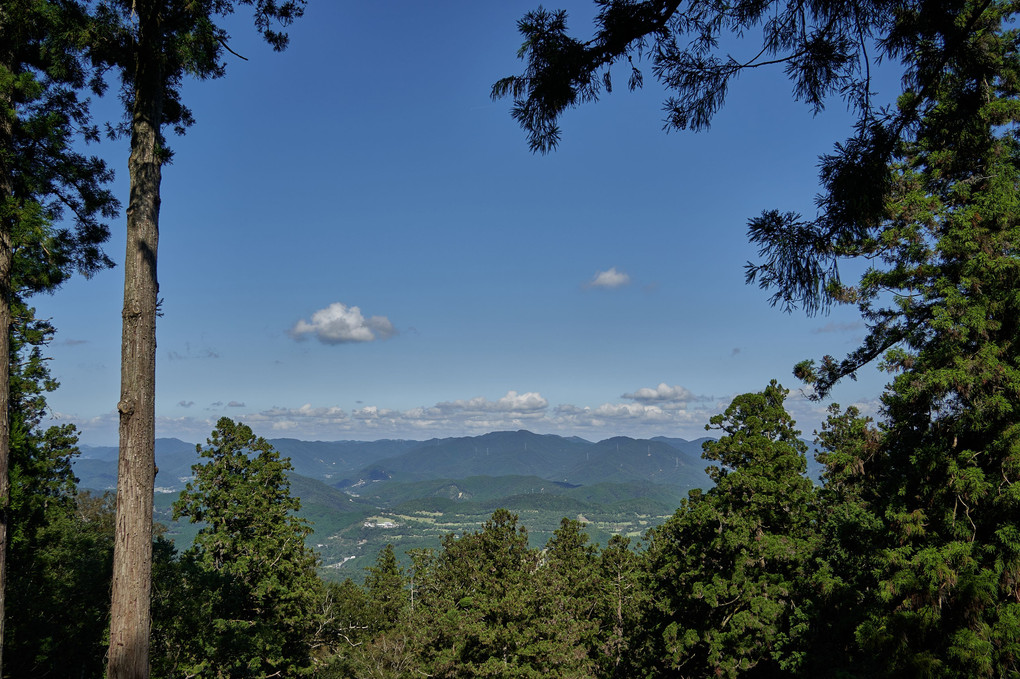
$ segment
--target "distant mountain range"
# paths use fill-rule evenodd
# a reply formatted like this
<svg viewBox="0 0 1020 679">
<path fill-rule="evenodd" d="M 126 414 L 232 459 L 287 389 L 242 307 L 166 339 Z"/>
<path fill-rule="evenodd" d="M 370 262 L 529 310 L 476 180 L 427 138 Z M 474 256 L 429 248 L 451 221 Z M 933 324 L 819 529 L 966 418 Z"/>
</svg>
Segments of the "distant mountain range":
<svg viewBox="0 0 1020 679">
<path fill-rule="evenodd" d="M 710 485 L 700 456 L 702 439 L 695 441 L 674 438 L 634 439 L 621 436 L 594 443 L 575 437 L 536 434 L 525 430 L 488 433 L 482 436 L 433 439 L 425 441 L 402 440 L 313 442 L 285 438 L 268 441 L 284 456 L 290 458 L 296 474 L 353 492 L 367 483 L 383 481 L 414 482 L 482 476 L 494 477 L 511 476 L 533 477 L 570 486 L 585 486 L 603 483 L 651 483 L 682 491 Z M 156 485 L 163 493 L 182 490 L 191 474 L 191 466 L 200 461 L 195 445 L 175 439 L 157 439 L 155 448 L 158 471 Z M 73 463 L 80 487 L 101 490 L 116 488 L 117 447 L 82 446 L 82 455 Z"/>
<path fill-rule="evenodd" d="M 578 518 L 596 543 L 605 544 L 613 534 L 639 539 L 648 530 L 668 519 L 693 488 L 709 488 L 712 482 L 704 470 L 709 464 L 700 457 L 704 439 L 614 437 L 594 443 L 580 438 L 536 434 L 526 431 L 501 431 L 480 436 L 434 439 L 423 441 L 403 440 L 311 442 L 285 438 L 268 441 L 295 467 L 290 476 L 292 494 L 301 499 L 301 515 L 315 527 L 308 543 L 320 553 L 325 576 L 358 580 L 384 547 L 391 543 L 401 556 L 411 549 L 439 548 L 444 535 L 474 530 L 501 506 L 521 515 L 534 546 L 543 546 L 564 517 Z M 174 439 L 157 439 L 155 445 L 157 468 L 155 518 L 169 527 L 169 535 L 182 549 L 190 544 L 200 526 L 174 521 L 170 507 L 191 476 L 191 466 L 201 461 L 194 444 Z M 81 446 L 82 454 L 72 463 L 81 488 L 107 492 L 116 488 L 118 448 Z M 809 455 L 809 473 L 818 479 L 818 466 Z"/>
</svg>

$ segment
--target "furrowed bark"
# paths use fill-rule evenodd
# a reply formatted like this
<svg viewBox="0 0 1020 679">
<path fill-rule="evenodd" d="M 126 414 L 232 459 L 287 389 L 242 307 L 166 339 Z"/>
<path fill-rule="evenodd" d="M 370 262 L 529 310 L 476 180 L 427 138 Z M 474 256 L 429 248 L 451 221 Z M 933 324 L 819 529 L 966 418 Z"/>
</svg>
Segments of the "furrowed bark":
<svg viewBox="0 0 1020 679">
<path fill-rule="evenodd" d="M 127 242 L 123 314 L 121 398 L 119 404 L 119 462 L 109 655 L 107 675 L 109 679 L 147 679 L 149 675 L 149 652 L 153 501 L 155 470 L 154 450 L 155 392 L 155 329 L 158 289 L 156 268 L 161 170 L 160 139 L 163 99 L 163 76 L 158 44 L 159 27 L 155 3 L 137 3 L 140 24 L 137 44 L 130 160 L 130 195 L 127 213 Z"/>
</svg>

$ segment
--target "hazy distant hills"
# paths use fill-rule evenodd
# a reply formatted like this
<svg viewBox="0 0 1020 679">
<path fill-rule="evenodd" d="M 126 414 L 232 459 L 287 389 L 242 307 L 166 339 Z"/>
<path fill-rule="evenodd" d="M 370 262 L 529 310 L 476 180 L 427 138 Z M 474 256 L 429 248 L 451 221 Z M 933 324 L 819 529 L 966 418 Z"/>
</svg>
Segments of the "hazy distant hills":
<svg viewBox="0 0 1020 679">
<path fill-rule="evenodd" d="M 618 437 L 594 443 L 575 437 L 568 438 L 552 435 L 539 435 L 526 431 L 492 433 L 481 436 L 426 441 L 395 457 L 375 461 L 340 482 L 349 485 L 380 480 L 413 481 L 474 476 L 534 476 L 548 480 L 580 485 L 610 482 L 644 481 L 686 489 L 707 486 L 708 479 L 704 472 L 705 463 L 700 458 L 700 446 L 681 439 L 640 440 Z"/>
<path fill-rule="evenodd" d="M 403 440 L 312 442 L 286 438 L 269 440 L 282 455 L 290 458 L 296 473 L 341 488 L 355 488 L 366 483 L 381 481 L 409 482 L 475 477 L 530 476 L 549 481 L 577 485 L 636 482 L 661 484 L 685 490 L 709 485 L 700 456 L 700 441 L 661 437 L 649 440 L 618 437 L 594 443 L 579 438 L 536 434 L 524 430 L 496 432 L 480 436 L 411 441 Z M 191 466 L 200 461 L 193 444 L 174 439 L 156 439 L 157 487 L 165 491 L 182 489 L 191 475 Z M 82 487 L 103 490 L 116 488 L 117 448 L 82 446 L 82 455 L 73 465 Z"/>
<path fill-rule="evenodd" d="M 479 436 L 435 439 L 424 441 L 403 440 L 355 441 L 304 441 L 287 438 L 269 440 L 282 456 L 290 458 L 296 474 L 356 493 L 366 484 L 384 481 L 402 483 L 482 477 L 535 477 L 542 480 L 584 486 L 606 483 L 639 483 L 663 485 L 686 494 L 687 489 L 712 485 L 704 471 L 707 463 L 700 458 L 704 438 L 693 441 L 678 438 L 656 437 L 648 440 L 616 437 L 593 443 L 580 438 L 536 434 L 525 430 L 495 432 Z M 174 439 L 156 439 L 157 487 L 165 492 L 182 490 L 191 474 L 191 466 L 200 461 L 194 444 Z M 73 463 L 82 488 L 105 490 L 116 488 L 117 447 L 82 446 L 82 456 Z M 819 469 L 810 452 L 808 465 L 811 476 L 817 478 Z"/>
<path fill-rule="evenodd" d="M 315 532 L 310 541 L 320 553 L 327 573 L 358 578 L 384 546 L 392 543 L 400 555 L 408 549 L 437 548 L 444 534 L 473 530 L 501 506 L 521 515 L 536 546 L 544 544 L 563 516 L 583 520 L 591 537 L 604 545 L 611 535 L 621 534 L 637 538 L 672 515 L 690 489 L 711 487 L 711 480 L 704 471 L 708 463 L 700 458 L 703 441 L 663 437 L 644 439 L 616 437 L 597 442 L 525 431 L 501 431 L 473 437 L 442 438 L 423 441 L 399 440 L 322 442 L 282 438 L 268 441 L 293 464 L 290 492 L 302 500 L 301 516 L 312 521 Z M 201 461 L 194 444 L 174 439 L 156 439 L 156 519 L 168 525 L 171 538 L 187 546 L 199 527 L 172 521 L 170 506 L 191 476 L 191 466 Z M 73 464 L 81 488 L 103 491 L 116 488 L 117 448 L 82 446 L 82 454 Z"/>
<path fill-rule="evenodd" d="M 283 438 L 268 441 L 284 456 L 291 458 L 292 465 L 299 474 L 326 481 L 337 480 L 353 470 L 357 470 L 378 460 L 400 455 L 422 444 L 422 442 L 410 440 L 346 441 L 325 442 L 321 441 L 303 441 L 295 439 Z"/>
<path fill-rule="evenodd" d="M 569 481 L 569 475 L 585 458 L 593 444 L 582 439 L 536 434 L 526 431 L 501 431 L 475 437 L 436 439 L 423 442 L 398 456 L 379 460 L 358 471 L 359 478 L 392 478 L 396 480 L 418 480 L 475 476 L 533 475 L 552 480 Z"/>
<path fill-rule="evenodd" d="M 199 460 L 195 444 L 171 438 L 162 438 L 155 441 L 156 464 L 158 469 L 156 487 L 178 490 L 183 488 L 191 474 L 191 467 Z M 114 446 L 81 446 L 81 456 L 73 462 L 74 471 L 79 480 L 80 487 L 96 490 L 111 490 L 116 488 L 118 448 Z"/>
</svg>

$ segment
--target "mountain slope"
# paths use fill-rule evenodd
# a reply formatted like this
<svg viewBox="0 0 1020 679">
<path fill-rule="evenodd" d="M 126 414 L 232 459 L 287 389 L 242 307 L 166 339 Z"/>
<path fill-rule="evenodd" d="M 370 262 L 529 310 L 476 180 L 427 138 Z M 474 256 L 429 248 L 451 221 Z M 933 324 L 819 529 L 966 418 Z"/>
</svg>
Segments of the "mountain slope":
<svg viewBox="0 0 1020 679">
<path fill-rule="evenodd" d="M 581 439 L 537 434 L 522 430 L 515 432 L 494 432 L 483 436 L 439 439 L 424 442 L 399 456 L 381 460 L 361 470 L 361 478 L 392 478 L 398 480 L 419 480 L 475 476 L 532 475 L 548 479 L 563 480 L 567 471 L 583 459 L 585 450 L 592 444 Z"/>
</svg>

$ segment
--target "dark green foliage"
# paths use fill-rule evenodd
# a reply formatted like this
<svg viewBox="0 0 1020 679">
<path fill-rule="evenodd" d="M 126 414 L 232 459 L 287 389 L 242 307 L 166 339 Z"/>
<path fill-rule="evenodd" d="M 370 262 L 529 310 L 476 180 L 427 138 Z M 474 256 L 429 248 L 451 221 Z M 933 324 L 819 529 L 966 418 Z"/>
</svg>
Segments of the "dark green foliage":
<svg viewBox="0 0 1020 679">
<path fill-rule="evenodd" d="M 695 490 L 671 520 L 653 532 L 649 556 L 655 607 L 650 613 L 656 643 L 662 643 L 662 658 L 681 675 L 736 677 L 746 672 L 795 673 L 802 663 L 809 620 L 810 599 L 809 588 L 818 541 L 813 483 L 805 477 L 805 446 L 782 404 L 787 392 L 773 381 L 763 392 L 738 396 L 722 415 L 713 416 L 710 425 L 725 432 L 721 440 L 704 443 L 704 458 L 720 463 L 708 471 L 718 483 L 705 494 Z"/>
<path fill-rule="evenodd" d="M 535 637 L 539 632 L 532 623 L 533 610 L 529 594 L 533 586 L 533 575 L 538 563 L 538 554 L 528 547 L 527 530 L 518 523 L 518 517 L 505 510 L 497 510 L 479 531 L 456 539 L 452 534 L 446 538 L 431 575 L 435 579 L 428 590 L 423 588 L 420 604 L 414 610 L 424 616 L 430 637 L 424 645 L 426 665 L 435 676 L 528 676 L 538 671 L 534 665 Z"/>
<path fill-rule="evenodd" d="M 136 0 L 101 0 L 97 3 L 96 18 L 88 41 L 93 58 L 119 70 L 123 84 L 122 97 L 126 104 L 126 119 L 116 130 L 124 135 L 130 131 L 130 116 L 137 94 L 135 89 L 140 72 L 149 78 L 158 73 L 161 102 L 161 119 L 153 121 L 160 136 L 165 125 L 181 135 L 195 120 L 181 97 L 181 86 L 186 76 L 202 79 L 221 78 L 226 70 L 224 55 L 231 37 L 218 23 L 240 6 L 251 7 L 254 27 L 274 50 L 281 51 L 288 45 L 288 35 L 274 26 L 284 28 L 303 15 L 305 0 L 214 0 L 180 3 L 164 8 L 162 3 L 140 3 Z M 164 161 L 170 157 L 169 149 L 161 138 Z"/>
<path fill-rule="evenodd" d="M 827 94 L 840 92 L 860 114 L 854 134 L 820 162 L 822 189 L 815 218 L 769 209 L 749 224 L 762 261 L 747 267 L 747 279 L 773 291 L 773 303 L 814 313 L 839 303 L 857 306 L 868 326 L 866 338 L 849 356 L 799 363 L 794 372 L 824 398 L 837 382 L 875 361 L 895 376 L 885 393 L 877 431 L 853 411 L 834 412 L 821 436 L 826 485 L 819 497 L 817 524 L 823 547 L 813 573 L 785 572 L 783 581 L 814 584 L 795 596 L 814 603 L 814 654 L 803 671 L 934 677 L 1014 676 L 1020 672 L 1020 530 L 1018 407 L 1020 403 L 1020 296 L 1016 295 L 1020 274 L 1020 155 L 1016 126 L 1020 119 L 1020 38 L 1014 24 L 1020 4 L 1007 1 L 799 3 L 756 2 L 714 3 L 603 0 L 595 38 L 585 43 L 566 36 L 565 14 L 534 11 L 521 22 L 526 73 L 497 83 L 492 94 L 516 98 L 514 115 L 530 134 L 533 149 L 547 151 L 558 142 L 557 118 L 562 111 L 609 89 L 608 66 L 646 50 L 661 81 L 678 94 L 666 104 L 669 126 L 703 128 L 722 102 L 730 78 L 767 60 L 785 63 L 796 93 L 818 108 Z M 725 461 L 715 490 L 694 497 L 658 536 L 676 530 L 683 540 L 665 542 L 681 557 L 702 550 L 689 564 L 670 555 L 659 560 L 663 583 L 694 573 L 700 578 L 728 524 L 717 520 L 722 505 L 767 518 L 767 506 L 741 500 L 740 491 L 768 497 L 778 468 L 747 473 L 747 488 L 727 488 L 741 472 L 725 473 Z M 868 102 L 868 52 L 901 63 L 903 91 L 893 108 L 874 110 Z M 749 63 L 720 60 L 716 36 L 761 30 L 763 50 Z M 756 642 L 779 667 L 797 665 L 793 625 L 783 640 Z M 753 661 L 732 636 L 713 665 L 730 674 Z M 678 626 L 670 639 L 680 651 L 712 648 L 718 641 Z M 716 592 L 680 585 L 693 619 Z M 854 259 L 868 267 L 856 285 L 841 278 L 840 265 Z M 768 624 L 777 599 L 771 595 L 754 622 Z M 791 524 L 781 533 L 796 541 L 799 528 Z M 724 456 L 734 451 L 710 446 L 708 452 Z"/>
<path fill-rule="evenodd" d="M 642 613 L 647 604 L 649 592 L 644 578 L 646 561 L 631 549 L 630 539 L 614 535 L 599 556 L 598 577 L 600 591 L 599 606 L 601 624 L 598 653 L 598 676 L 617 678 L 639 676 L 642 662 L 641 655 L 648 646 Z"/>
<path fill-rule="evenodd" d="M 876 356 L 895 377 L 883 397 L 883 433 L 876 445 L 846 422 L 836 432 L 844 441 L 830 458 L 833 482 L 845 501 L 840 511 L 852 511 L 868 530 L 861 537 L 873 560 L 860 564 L 877 575 L 874 598 L 856 636 L 867 652 L 883 659 L 890 674 L 928 676 L 1002 676 L 1020 672 L 1017 585 L 1020 568 L 1020 540 L 1016 539 L 1020 510 L 1014 479 L 1020 467 L 1017 410 L 1020 399 L 1020 353 L 1015 342 L 1020 330 L 1018 201 L 1020 196 L 1020 148 L 1016 135 L 1020 73 L 1014 3 L 961 3 L 952 9 L 925 6 L 927 12 L 909 17 L 917 32 L 903 37 L 916 75 L 899 101 L 897 119 L 915 122 L 891 150 L 879 219 L 859 224 L 859 238 L 840 244 L 839 256 L 868 258 L 872 265 L 855 286 L 830 279 L 825 290 L 836 302 L 857 304 L 870 327 L 862 346 L 841 362 L 829 357 L 799 366 L 799 374 L 824 394 L 836 382 Z M 842 197 L 835 194 L 829 211 L 846 207 Z"/>
<path fill-rule="evenodd" d="M 409 675 L 417 665 L 417 659 L 411 650 L 415 630 L 407 617 L 412 596 L 390 546 L 379 555 L 376 565 L 367 569 L 366 589 L 361 588 L 348 579 L 339 585 L 332 583 L 327 586 L 328 604 L 325 608 L 320 636 L 326 652 L 320 660 L 314 676 L 320 679 L 329 679 L 334 677 L 397 678 Z"/>
<path fill-rule="evenodd" d="M 52 336 L 52 327 L 33 318 L 32 310 L 20 307 L 12 336 L 11 383 L 11 462 L 10 535 L 4 667 L 4 677 L 63 676 L 99 676 L 102 671 L 112 551 L 113 521 L 112 497 L 77 493 L 70 460 L 78 453 L 76 432 L 72 426 L 40 428 L 46 407 L 45 394 L 55 388 L 39 346 Z"/>
<path fill-rule="evenodd" d="M 0 165 L 5 175 L 0 200 L 0 217 L 10 230 L 13 255 L 11 290 L 15 295 L 54 289 L 77 270 L 86 276 L 113 265 L 100 248 L 110 235 L 102 219 L 115 216 L 119 204 L 105 186 L 113 176 L 100 159 L 82 154 L 77 147 L 82 137 L 96 139 L 86 102 L 78 93 L 89 84 L 100 86 L 83 55 L 82 37 L 88 20 L 83 2 L 43 0 L 3 0 L 0 15 L 17 20 L 0 20 L 0 116 L 10 126 L 8 134 L 0 134 Z M 58 226 L 66 216 L 69 226 Z"/>
<path fill-rule="evenodd" d="M 311 529 L 292 514 L 300 508 L 298 499 L 290 496 L 286 472 L 290 467 L 264 439 L 256 438 L 248 427 L 222 417 L 201 455 L 210 461 L 193 467 L 195 477 L 174 506 L 175 518 L 183 516 L 205 524 L 179 562 L 181 601 L 195 607 L 195 619 L 207 621 L 197 630 L 189 625 L 187 615 L 173 620 L 167 633 L 173 655 L 165 660 L 165 674 L 192 673 L 213 677 L 296 675 L 308 666 L 312 633 L 321 586 L 315 574 L 317 558 L 303 543 Z"/>
<path fill-rule="evenodd" d="M 402 573 L 390 548 L 385 549 L 369 572 L 364 591 L 349 583 L 331 589 L 337 598 L 332 610 L 346 613 L 332 616 L 333 639 L 328 645 L 330 654 L 315 676 L 399 677 L 420 674 L 439 677 L 626 677 L 641 670 L 632 649 L 642 647 L 639 608 L 645 596 L 641 581 L 641 560 L 623 537 L 612 540 L 609 548 L 600 554 L 577 521 L 564 519 L 542 552 L 529 548 L 527 531 L 508 510 L 497 510 L 479 531 L 445 539 L 439 553 L 424 549 L 413 552 L 409 576 Z"/>
<path fill-rule="evenodd" d="M 368 603 L 372 616 L 371 624 L 374 629 L 380 631 L 391 629 L 397 625 L 409 604 L 409 593 L 405 587 L 405 578 L 397 562 L 392 545 L 388 545 L 378 557 L 375 566 L 369 567 L 365 582 L 368 595 Z"/>
<path fill-rule="evenodd" d="M 590 543 L 581 523 L 564 518 L 543 552 L 542 566 L 536 575 L 537 588 L 538 619 L 550 650 L 547 672 L 561 676 L 594 676 L 601 649 L 602 592 L 597 548 Z"/>
<path fill-rule="evenodd" d="M 893 25 L 903 4 L 896 2 L 819 2 L 806 4 L 743 0 L 725 4 L 670 0 L 598 0 L 595 35 L 587 41 L 568 36 L 566 11 L 532 10 L 517 24 L 524 41 L 517 55 L 528 63 L 523 74 L 500 79 L 492 88 L 493 98 L 513 97 L 513 116 L 528 133 L 531 150 L 545 152 L 555 148 L 561 138 L 557 119 L 566 109 L 598 99 L 602 91 L 613 91 L 612 66 L 626 60 L 628 88 L 641 87 L 644 77 L 633 61 L 648 57 L 655 77 L 675 94 L 664 103 L 668 128 L 705 130 L 724 102 L 731 79 L 766 64 L 782 64 L 793 83 L 793 95 L 820 111 L 827 97 L 838 93 L 865 116 L 870 110 L 868 51 L 873 33 L 882 33 Z M 725 52 L 719 42 L 731 36 L 742 37 L 759 33 L 760 40 L 749 52 L 761 51 L 748 61 L 739 61 Z M 878 53 L 885 56 L 898 56 L 902 46 L 883 42 Z"/>
<path fill-rule="evenodd" d="M 880 545 L 885 532 L 878 486 L 873 483 L 881 468 L 881 433 L 853 406 L 842 412 L 836 404 L 829 407 L 829 416 L 817 437 L 818 449 L 817 460 L 824 465 L 823 486 L 818 492 L 819 524 L 822 541 L 818 556 L 815 584 L 817 606 L 813 617 L 810 647 L 805 663 L 804 676 L 883 676 L 883 658 L 857 644 L 856 631 L 869 614 L 878 585 L 875 575 L 880 559 Z"/>
<path fill-rule="evenodd" d="M 98 677 L 102 674 L 108 612 L 113 530 L 113 497 L 95 497 L 85 493 L 75 497 L 73 492 L 64 499 L 50 498 L 44 513 L 27 521 L 18 521 L 12 534 L 9 556 L 8 615 L 5 638 L 4 676 L 13 678 L 43 676 L 74 677 Z M 14 509 L 14 520 L 23 518 Z M 15 484 L 12 488 L 16 497 L 20 495 Z"/>
</svg>

